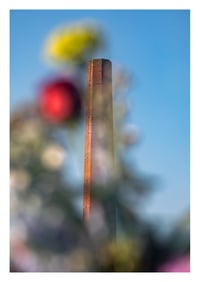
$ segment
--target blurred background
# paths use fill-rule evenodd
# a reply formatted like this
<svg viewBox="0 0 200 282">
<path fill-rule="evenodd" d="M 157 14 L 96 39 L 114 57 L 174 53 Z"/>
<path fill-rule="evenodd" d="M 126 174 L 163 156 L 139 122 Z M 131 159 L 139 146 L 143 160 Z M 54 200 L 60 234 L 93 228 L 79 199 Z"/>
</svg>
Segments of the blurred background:
<svg viewBox="0 0 200 282">
<path fill-rule="evenodd" d="M 190 177 L 190 111 L 190 15 L 188 10 L 55 10 L 10 10 L 10 114 L 10 192 L 11 226 L 10 230 L 11 250 L 11 271 L 189 271 Z M 113 71 L 113 97 L 115 148 L 119 174 L 112 179 L 108 186 L 94 192 L 99 208 L 93 220 L 98 222 L 98 226 L 85 224 L 82 220 L 85 122 L 85 99 L 87 91 L 87 61 L 94 58 L 107 58 L 112 61 Z M 112 223 L 109 214 L 108 200 L 117 202 L 118 208 L 117 221 L 118 225 L 117 242 L 111 231 Z"/>
</svg>

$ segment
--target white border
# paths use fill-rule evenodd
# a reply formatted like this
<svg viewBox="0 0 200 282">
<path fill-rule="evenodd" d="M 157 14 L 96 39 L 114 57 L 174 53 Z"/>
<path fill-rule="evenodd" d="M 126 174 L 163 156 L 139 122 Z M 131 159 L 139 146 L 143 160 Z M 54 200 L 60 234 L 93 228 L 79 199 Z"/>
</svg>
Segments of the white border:
<svg viewBox="0 0 200 282">
<path fill-rule="evenodd" d="M 1 107 L 0 116 L 0 150 L 1 148 L 0 156 L 1 154 L 0 163 L 0 194 L 0 228 L 1 232 L 0 241 L 0 269 L 5 272 L 9 264 L 9 251 L 8 253 L 9 245 L 9 12 L 8 7 L 4 6 L 0 9 L 0 37 L 1 39 L 0 58 L 1 65 L 0 70 L 0 83 L 1 87 L 0 102 Z"/>
<path fill-rule="evenodd" d="M 60 0 L 49 0 L 48 2 L 44 1 L 39 1 L 41 2 L 28 0 L 30 1 L 23 0 L 8 1 L 11 3 L 5 5 L 11 9 L 188 9 L 191 7 L 191 3 L 196 0 L 189 1 L 187 0 L 170 0 L 166 1 L 154 0 L 148 1 L 150 0 L 131 1 L 127 0 L 119 1 L 93 1 L 89 0 L 79 1 L 74 1 L 71 4 L 70 1 Z"/>
<path fill-rule="evenodd" d="M 120 279 L 124 278 L 128 281 L 137 278 L 137 281 L 144 281 L 148 280 L 159 281 L 190 281 L 196 278 L 199 268 L 198 250 L 200 238 L 199 227 L 199 200 L 198 193 L 200 188 L 199 181 L 199 168 L 197 163 L 200 158 L 199 153 L 200 140 L 199 129 L 199 112 L 200 104 L 198 99 L 200 94 L 199 87 L 199 69 L 200 65 L 199 54 L 200 50 L 199 37 L 199 17 L 198 1 L 170 0 L 166 1 L 158 0 L 141 0 L 137 2 L 128 0 L 128 1 L 110 1 L 98 1 L 98 4 L 93 1 L 76 1 L 72 4 L 65 0 L 43 1 L 20 0 L 10 1 L 1 2 L 0 17 L 0 24 L 1 46 L 0 59 L 1 65 L 0 70 L 1 88 L 0 99 L 1 111 L 0 126 L 1 140 L 0 147 L 2 151 L 0 155 L 0 193 L 0 257 L 0 275 L 4 275 L 4 281 L 10 280 L 21 281 L 26 280 L 34 280 L 44 275 L 46 279 L 53 281 L 58 274 L 60 280 L 73 279 L 73 278 L 92 280 L 101 280 L 111 275 L 110 279 Z M 8 179 L 9 167 L 9 9 L 107 9 L 191 9 L 191 204 L 191 242 L 192 240 L 191 249 L 191 267 L 192 273 L 188 274 L 176 274 L 168 273 L 164 274 L 156 273 L 128 273 L 124 274 L 118 273 L 107 274 L 103 273 L 98 274 L 90 273 L 36 273 L 32 274 L 28 273 L 9 273 L 9 183 Z"/>
</svg>

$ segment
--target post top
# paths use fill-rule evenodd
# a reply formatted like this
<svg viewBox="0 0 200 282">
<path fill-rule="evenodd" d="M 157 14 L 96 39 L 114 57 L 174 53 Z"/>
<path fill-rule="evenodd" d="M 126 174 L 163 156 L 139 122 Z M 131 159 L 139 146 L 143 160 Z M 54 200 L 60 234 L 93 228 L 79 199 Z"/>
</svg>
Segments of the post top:
<svg viewBox="0 0 200 282">
<path fill-rule="evenodd" d="M 111 64 L 111 61 L 109 59 L 101 58 L 97 58 L 89 60 L 88 64 L 89 63 L 94 62 L 105 62 L 106 64 L 106 62 L 110 64 Z"/>
</svg>

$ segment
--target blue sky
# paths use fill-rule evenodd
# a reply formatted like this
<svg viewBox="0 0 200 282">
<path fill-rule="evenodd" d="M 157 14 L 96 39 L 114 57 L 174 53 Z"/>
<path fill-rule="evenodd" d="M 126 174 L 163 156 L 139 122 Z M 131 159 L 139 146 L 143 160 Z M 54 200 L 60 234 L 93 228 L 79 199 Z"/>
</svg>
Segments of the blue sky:
<svg viewBox="0 0 200 282">
<path fill-rule="evenodd" d="M 51 30 L 64 23 L 70 23 L 86 19 L 93 19 L 104 28 L 109 40 L 109 49 L 101 55 L 110 59 L 114 63 L 119 63 L 136 76 L 136 84 L 128 93 L 129 100 L 133 109 L 131 115 L 133 122 L 138 126 L 141 136 L 141 143 L 130 153 L 142 174 L 157 176 L 158 182 L 155 191 L 147 201 L 145 209 L 148 216 L 155 215 L 165 220 L 173 220 L 189 207 L 190 197 L 190 73 L 190 14 L 188 10 L 89 10 L 36 11 L 19 11 L 11 11 L 10 23 L 11 31 L 10 35 L 11 41 L 10 51 L 11 65 L 11 79 L 10 83 L 11 95 L 11 108 L 27 99 L 33 99 L 35 87 L 52 69 L 43 62 L 41 54 L 44 40 Z"/>
</svg>

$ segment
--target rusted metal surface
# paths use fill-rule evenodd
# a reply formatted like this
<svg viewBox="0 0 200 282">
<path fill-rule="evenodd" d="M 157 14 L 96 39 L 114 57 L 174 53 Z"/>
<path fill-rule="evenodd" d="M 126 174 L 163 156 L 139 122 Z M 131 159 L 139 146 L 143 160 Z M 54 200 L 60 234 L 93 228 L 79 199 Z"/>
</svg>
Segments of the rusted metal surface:
<svg viewBox="0 0 200 282">
<path fill-rule="evenodd" d="M 85 219 L 89 217 L 91 210 L 91 193 L 92 185 L 102 181 L 106 182 L 107 175 L 112 168 L 111 161 L 113 153 L 113 122 L 112 99 L 112 66 L 110 61 L 105 59 L 95 59 L 88 62 L 88 89 L 86 105 L 86 118 L 85 141 L 85 149 L 84 172 L 84 188 L 83 211 L 83 215 Z"/>
</svg>

